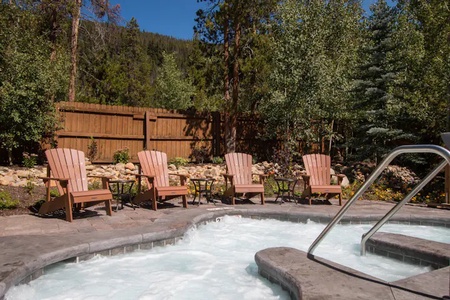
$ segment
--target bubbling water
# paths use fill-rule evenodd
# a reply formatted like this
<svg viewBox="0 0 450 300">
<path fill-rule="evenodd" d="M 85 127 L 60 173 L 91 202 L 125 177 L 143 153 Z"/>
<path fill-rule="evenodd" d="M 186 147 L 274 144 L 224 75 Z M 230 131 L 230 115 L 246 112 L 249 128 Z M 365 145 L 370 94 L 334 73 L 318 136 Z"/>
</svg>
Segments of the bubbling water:
<svg viewBox="0 0 450 300">
<path fill-rule="evenodd" d="M 288 294 L 277 285 L 269 282 L 260 276 L 254 258 L 256 252 L 265 248 L 282 246 L 291 247 L 306 251 L 326 225 L 312 222 L 303 223 L 293 223 L 274 220 L 258 220 L 226 216 L 219 222 L 212 222 L 189 231 L 178 244 L 110 257 L 97 256 L 93 259 L 79 263 L 70 263 L 60 264 L 51 269 L 44 275 L 28 284 L 10 288 L 5 299 L 177 299 L 290 299 Z M 362 234 L 370 229 L 371 225 L 337 225 L 315 251 L 315 255 L 325 258 L 387 281 L 392 281 L 430 271 L 430 268 L 405 264 L 391 259 L 370 254 L 361 258 L 359 254 L 359 245 Z M 435 240 L 446 243 L 450 242 L 449 230 L 444 228 L 433 228 L 421 226 L 391 225 L 382 226 L 383 231 L 423 237 L 435 237 Z"/>
</svg>

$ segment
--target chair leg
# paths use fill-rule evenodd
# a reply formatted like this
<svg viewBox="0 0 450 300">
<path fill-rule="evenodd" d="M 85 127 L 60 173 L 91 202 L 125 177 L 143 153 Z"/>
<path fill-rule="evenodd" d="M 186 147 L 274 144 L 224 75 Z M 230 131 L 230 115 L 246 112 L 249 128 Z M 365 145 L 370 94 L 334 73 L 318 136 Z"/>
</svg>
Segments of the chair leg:
<svg viewBox="0 0 450 300">
<path fill-rule="evenodd" d="M 183 195 L 182 197 L 183 203 L 183 207 L 186 208 L 188 207 L 187 199 L 186 195 Z"/>
<path fill-rule="evenodd" d="M 72 206 L 71 195 L 70 197 L 67 193 L 64 198 L 65 205 L 66 221 L 72 222 L 73 221 Z"/>
<path fill-rule="evenodd" d="M 153 197 L 152 200 L 152 209 L 155 211 L 157 211 L 157 201 L 156 197 Z"/>
<path fill-rule="evenodd" d="M 339 206 L 342 206 L 342 193 L 339 193 Z"/>
<path fill-rule="evenodd" d="M 231 197 L 231 205 L 235 205 L 235 196 L 234 193 Z"/>
<path fill-rule="evenodd" d="M 107 215 L 112 216 L 112 209 L 111 200 L 106 200 L 105 203 L 105 207 Z"/>
<path fill-rule="evenodd" d="M 155 212 L 157 209 L 157 197 L 156 188 L 154 187 L 152 187 L 152 208 Z"/>
<path fill-rule="evenodd" d="M 264 205 L 265 203 L 264 193 L 261 193 L 261 205 Z"/>
</svg>

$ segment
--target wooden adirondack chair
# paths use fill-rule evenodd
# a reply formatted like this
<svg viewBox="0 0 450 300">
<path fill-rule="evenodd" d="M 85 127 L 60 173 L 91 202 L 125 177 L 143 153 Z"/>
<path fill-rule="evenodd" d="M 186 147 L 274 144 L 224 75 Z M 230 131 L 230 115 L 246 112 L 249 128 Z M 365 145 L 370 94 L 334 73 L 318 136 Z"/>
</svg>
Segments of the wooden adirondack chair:
<svg viewBox="0 0 450 300">
<path fill-rule="evenodd" d="M 167 157 L 166 153 L 155 151 L 143 151 L 138 152 L 138 156 L 140 164 L 140 169 L 139 174 L 135 175 L 138 177 L 138 193 L 133 202 L 134 204 L 138 204 L 144 201 L 152 200 L 152 209 L 156 211 L 157 209 L 157 201 L 164 201 L 172 199 L 176 197 L 182 197 L 183 207 L 187 208 L 187 200 L 188 188 L 185 183 L 187 178 L 185 175 L 168 173 Z M 174 176 L 180 176 L 180 186 L 170 186 L 169 181 L 169 175 Z M 141 179 L 143 178 L 149 188 L 147 191 L 142 191 Z"/>
<path fill-rule="evenodd" d="M 331 170 L 331 159 L 328 155 L 318 154 L 303 155 L 303 160 L 307 174 L 302 176 L 304 181 L 304 191 L 302 195 L 304 198 L 308 197 L 309 205 L 311 205 L 311 198 L 312 194 L 317 193 L 326 194 L 326 198 L 327 200 L 337 195 L 339 196 L 339 205 L 342 206 L 342 194 L 341 183 L 344 175 L 336 174 L 331 175 L 330 168 Z M 331 177 L 335 175 L 338 179 L 338 185 L 331 185 Z"/>
<path fill-rule="evenodd" d="M 95 190 L 88 190 L 88 185 L 85 164 L 85 156 L 83 152 L 78 150 L 62 148 L 50 149 L 45 152 L 48 161 L 47 176 L 42 178 L 46 187 L 46 200 L 39 209 L 39 214 L 46 214 L 64 208 L 67 221 L 72 222 L 73 218 L 73 214 L 72 210 L 75 204 L 82 205 L 85 207 L 99 203 L 104 202 L 106 207 L 106 211 L 108 215 L 112 216 L 112 210 L 111 205 L 112 195 L 108 187 L 108 178 L 102 176 L 103 189 Z M 50 192 L 51 181 L 56 181 L 56 185 L 59 192 L 60 196 L 51 199 Z"/>
<path fill-rule="evenodd" d="M 224 196 L 228 196 L 231 197 L 231 204 L 235 206 L 235 199 L 237 195 L 242 195 L 246 198 L 249 199 L 259 194 L 261 198 L 261 203 L 263 206 L 265 202 L 264 195 L 264 180 L 266 175 L 262 174 L 252 174 L 252 155 L 241 153 L 229 153 L 225 155 L 227 174 L 223 174 L 226 186 Z M 259 184 L 253 183 L 252 176 L 255 175 L 259 175 Z M 231 186 L 227 186 L 229 182 Z"/>
</svg>

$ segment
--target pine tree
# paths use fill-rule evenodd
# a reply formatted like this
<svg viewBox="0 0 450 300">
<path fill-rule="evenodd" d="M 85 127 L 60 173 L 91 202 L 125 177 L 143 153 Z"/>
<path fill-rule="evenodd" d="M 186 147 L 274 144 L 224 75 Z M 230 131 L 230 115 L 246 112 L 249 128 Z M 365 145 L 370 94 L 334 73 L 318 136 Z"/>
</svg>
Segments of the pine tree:
<svg viewBox="0 0 450 300">
<path fill-rule="evenodd" d="M 396 78 L 398 73 L 397 64 L 393 58 L 393 54 L 397 47 L 392 37 L 396 29 L 397 12 L 395 8 L 390 8 L 384 0 L 379 0 L 371 7 L 372 15 L 368 18 L 367 29 L 367 41 L 361 57 L 365 57 L 360 67 L 360 73 L 355 84 L 354 97 L 354 110 L 357 115 L 355 131 L 355 142 L 353 146 L 356 150 L 358 158 L 363 159 L 369 158 L 377 162 L 395 146 L 396 141 L 412 137 L 398 128 L 396 116 L 392 113 L 399 104 L 399 99 L 394 95 Z"/>
</svg>

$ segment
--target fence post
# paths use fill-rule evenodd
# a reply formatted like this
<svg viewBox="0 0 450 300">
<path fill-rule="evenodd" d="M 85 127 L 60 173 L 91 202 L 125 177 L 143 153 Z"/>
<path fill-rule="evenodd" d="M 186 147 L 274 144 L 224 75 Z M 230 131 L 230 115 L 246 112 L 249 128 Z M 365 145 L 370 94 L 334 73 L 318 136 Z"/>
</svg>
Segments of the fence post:
<svg viewBox="0 0 450 300">
<path fill-rule="evenodd" d="M 145 111 L 144 118 L 144 149 L 149 150 L 151 150 L 150 144 L 151 140 L 151 122 L 156 122 L 157 118 L 157 117 L 153 116 L 155 115 L 149 111 Z"/>
</svg>

